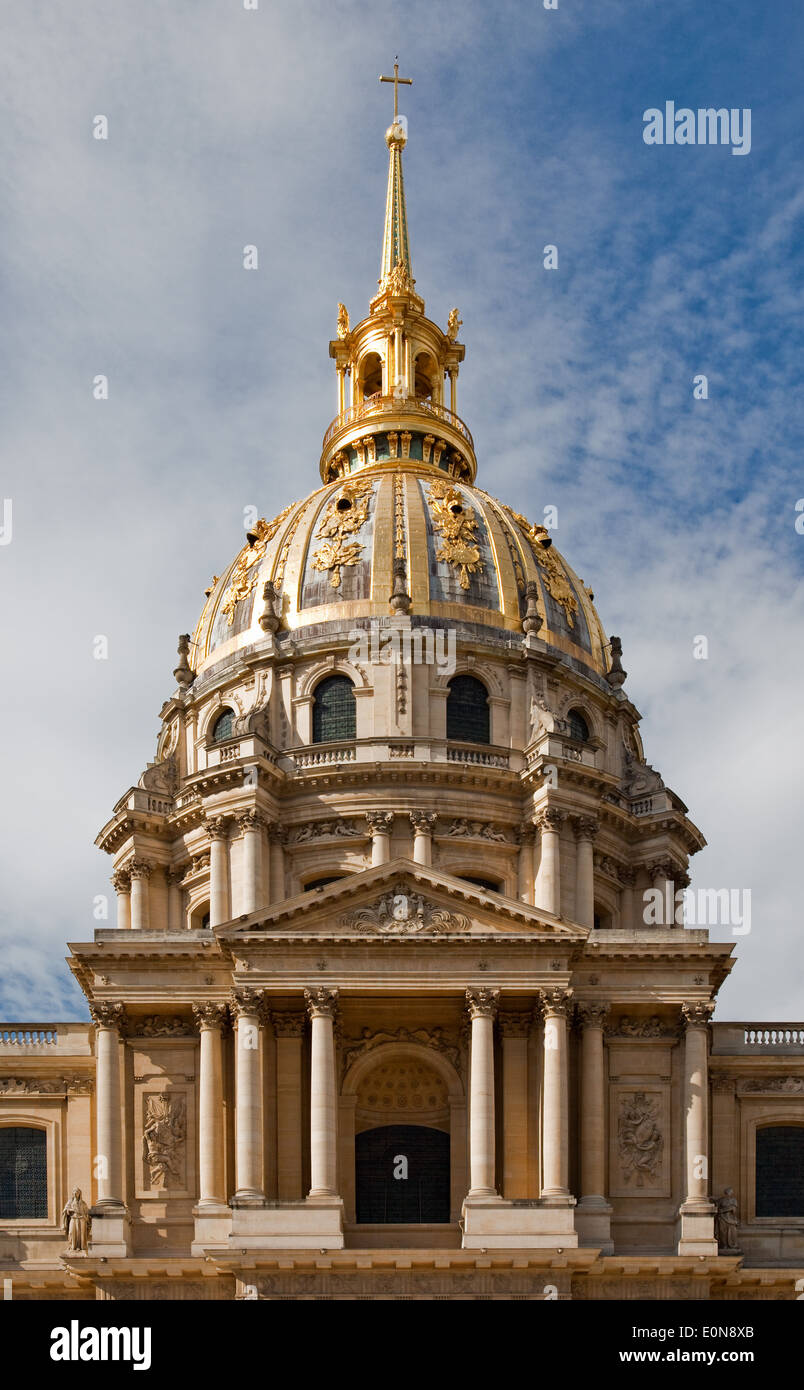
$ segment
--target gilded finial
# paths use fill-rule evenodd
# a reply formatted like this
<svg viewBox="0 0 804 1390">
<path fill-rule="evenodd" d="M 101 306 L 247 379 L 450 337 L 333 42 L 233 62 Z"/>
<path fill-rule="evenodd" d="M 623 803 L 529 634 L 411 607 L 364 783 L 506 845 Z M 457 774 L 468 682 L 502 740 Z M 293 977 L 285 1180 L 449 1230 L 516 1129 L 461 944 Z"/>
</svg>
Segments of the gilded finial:
<svg viewBox="0 0 804 1390">
<path fill-rule="evenodd" d="M 459 329 L 462 325 L 463 321 L 458 317 L 458 310 L 456 307 L 451 309 L 448 316 L 447 331 L 447 338 L 452 342 L 456 341 Z"/>
<path fill-rule="evenodd" d="M 338 306 L 337 325 L 337 337 L 342 340 L 346 338 L 349 332 L 349 314 L 344 304 L 339 302 Z"/>
</svg>

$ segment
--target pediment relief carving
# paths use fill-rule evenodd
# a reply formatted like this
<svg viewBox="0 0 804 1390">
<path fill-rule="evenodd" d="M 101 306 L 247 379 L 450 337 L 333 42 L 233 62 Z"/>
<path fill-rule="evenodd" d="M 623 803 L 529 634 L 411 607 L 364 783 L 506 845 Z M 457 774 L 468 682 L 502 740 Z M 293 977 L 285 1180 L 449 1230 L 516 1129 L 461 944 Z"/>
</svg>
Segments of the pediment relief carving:
<svg viewBox="0 0 804 1390">
<path fill-rule="evenodd" d="M 340 921 L 345 928 L 361 932 L 400 935 L 463 933 L 471 930 L 471 921 L 465 914 L 444 909 L 411 889 L 404 879 L 396 883 L 373 904 L 342 914 Z"/>
</svg>

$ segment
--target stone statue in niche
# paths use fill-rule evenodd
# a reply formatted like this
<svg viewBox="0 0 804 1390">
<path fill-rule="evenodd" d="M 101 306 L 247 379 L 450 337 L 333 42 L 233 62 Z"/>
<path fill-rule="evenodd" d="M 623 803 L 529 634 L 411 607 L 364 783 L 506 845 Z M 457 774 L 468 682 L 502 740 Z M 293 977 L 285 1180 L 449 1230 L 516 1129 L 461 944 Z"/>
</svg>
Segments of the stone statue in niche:
<svg viewBox="0 0 804 1390">
<path fill-rule="evenodd" d="M 83 1200 L 81 1189 L 76 1186 L 62 1213 L 62 1223 L 64 1234 L 67 1240 L 66 1254 L 87 1254 L 91 1230 L 91 1219 L 88 1204 Z"/>
<path fill-rule="evenodd" d="M 186 1132 L 184 1098 L 159 1094 L 147 1096 L 143 1134 L 143 1158 L 147 1168 L 151 1187 L 167 1187 L 170 1179 L 180 1184 L 180 1160 Z"/>
<path fill-rule="evenodd" d="M 719 1250 L 729 1252 L 738 1252 L 737 1236 L 739 1220 L 738 1209 L 738 1204 L 733 1188 L 727 1187 L 719 1198 L 715 1198 L 716 1212 L 716 1231 Z"/>
<path fill-rule="evenodd" d="M 657 1182 L 656 1170 L 661 1158 L 664 1140 L 657 1123 L 658 1101 L 647 1097 L 644 1093 L 639 1092 L 622 1097 L 618 1129 L 618 1140 L 622 1171 L 626 1182 L 633 1178 L 638 1188 Z"/>
</svg>

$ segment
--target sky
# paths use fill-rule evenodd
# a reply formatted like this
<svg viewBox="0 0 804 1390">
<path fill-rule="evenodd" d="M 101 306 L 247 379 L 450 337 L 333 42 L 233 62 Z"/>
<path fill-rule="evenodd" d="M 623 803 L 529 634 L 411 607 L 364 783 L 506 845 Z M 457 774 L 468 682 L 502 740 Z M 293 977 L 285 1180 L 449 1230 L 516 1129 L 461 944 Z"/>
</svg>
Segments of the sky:
<svg viewBox="0 0 804 1390">
<path fill-rule="evenodd" d="M 87 1017 L 84 1002 L 65 965 L 66 942 L 92 939 L 94 898 L 108 893 L 111 861 L 92 844 L 116 802 L 154 756 L 160 705 L 173 693 L 177 635 L 194 627 L 206 587 L 241 547 L 244 507 L 269 517 L 316 486 L 321 437 L 337 407 L 329 349 L 339 300 L 362 318 L 378 277 L 392 94 L 376 80 L 399 57 L 410 140 L 404 156 L 413 271 L 432 319 L 459 305 L 466 351 L 457 403 L 478 447 L 478 484 L 533 519 L 557 506 L 556 545 L 594 591 L 606 631 L 622 636 L 628 694 L 641 712 L 646 757 L 685 802 L 709 844 L 692 862 L 693 886 L 751 890 L 751 932 L 733 939 L 738 963 L 721 992 L 716 1019 L 804 1020 L 804 923 L 801 904 L 804 534 L 801 450 L 802 165 L 801 9 L 736 0 L 559 0 L 555 9 L 533 0 L 374 1 L 244 0 L 29 0 L 6 11 L 0 65 L 0 501 L 12 499 L 11 523 L 0 535 L 0 1019 L 36 1022 Z M 646 145 L 643 114 L 666 104 L 751 111 L 751 152 L 739 156 L 727 145 Z M 258 246 L 259 269 L 243 270 L 243 246 Z M 108 377 L 108 400 L 93 397 L 96 376 Z M 694 377 L 707 377 L 708 399 L 694 399 Z M 558 268 L 545 269 L 546 245 L 558 247 Z M 108 120 L 108 139 L 94 138 L 97 115 Z"/>
</svg>

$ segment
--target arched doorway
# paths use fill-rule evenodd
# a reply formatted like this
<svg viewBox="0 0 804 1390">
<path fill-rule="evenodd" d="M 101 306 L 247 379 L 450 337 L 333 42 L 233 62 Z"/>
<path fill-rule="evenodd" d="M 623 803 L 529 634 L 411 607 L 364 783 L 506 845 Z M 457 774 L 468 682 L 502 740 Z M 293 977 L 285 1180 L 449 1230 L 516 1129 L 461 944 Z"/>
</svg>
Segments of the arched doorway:
<svg viewBox="0 0 804 1390">
<path fill-rule="evenodd" d="M 343 1193 L 348 1222 L 365 1225 L 455 1225 L 466 1190 L 466 1113 L 463 1086 L 441 1029 L 432 1031 L 436 1045 L 426 1046 L 408 1036 L 376 1044 L 366 1028 L 344 1076 L 340 1122 Z"/>
<path fill-rule="evenodd" d="M 448 1223 L 450 1218 L 450 1135 L 441 1130 L 419 1125 L 389 1125 L 366 1130 L 356 1136 L 355 1148 L 356 1168 L 356 1217 L 359 1224 Z"/>
</svg>

